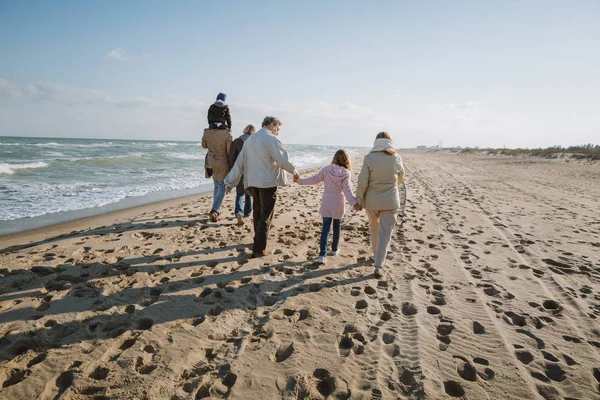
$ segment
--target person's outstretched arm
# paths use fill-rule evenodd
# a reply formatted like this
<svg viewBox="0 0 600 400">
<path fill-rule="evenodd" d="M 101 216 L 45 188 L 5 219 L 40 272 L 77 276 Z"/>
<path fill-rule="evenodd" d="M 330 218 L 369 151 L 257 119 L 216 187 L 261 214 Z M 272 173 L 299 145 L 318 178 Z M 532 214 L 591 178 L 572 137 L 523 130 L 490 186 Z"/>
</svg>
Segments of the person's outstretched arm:
<svg viewBox="0 0 600 400">
<path fill-rule="evenodd" d="M 365 202 L 365 194 L 368 187 L 369 186 L 370 174 L 369 168 L 366 160 L 363 160 L 363 164 L 360 173 L 358 177 L 358 181 L 356 193 L 356 199 L 359 204 L 364 206 Z"/>
<path fill-rule="evenodd" d="M 227 187 L 234 187 L 238 185 L 243 174 L 244 170 L 244 147 L 240 152 L 235 163 L 225 178 L 224 182 Z"/>
<path fill-rule="evenodd" d="M 342 190 L 346 199 L 350 205 L 355 206 L 353 205 L 357 204 L 357 200 L 353 194 L 352 191 L 350 175 L 351 177 L 350 173 L 347 178 L 343 180 L 342 185 Z"/>
<path fill-rule="evenodd" d="M 324 169 L 321 169 L 318 173 L 312 176 L 305 178 L 299 178 L 297 182 L 298 184 L 303 185 L 312 185 L 317 184 L 324 181 Z"/>
<path fill-rule="evenodd" d="M 269 140 L 267 147 L 270 156 L 277 164 L 278 162 L 279 167 L 292 174 L 297 174 L 297 170 L 289 161 L 289 157 L 287 152 L 280 141 L 274 136 Z"/>
<path fill-rule="evenodd" d="M 400 157 L 397 157 L 399 171 L 398 173 L 397 184 L 400 185 L 403 183 L 404 179 L 404 169 L 402 161 Z"/>
</svg>

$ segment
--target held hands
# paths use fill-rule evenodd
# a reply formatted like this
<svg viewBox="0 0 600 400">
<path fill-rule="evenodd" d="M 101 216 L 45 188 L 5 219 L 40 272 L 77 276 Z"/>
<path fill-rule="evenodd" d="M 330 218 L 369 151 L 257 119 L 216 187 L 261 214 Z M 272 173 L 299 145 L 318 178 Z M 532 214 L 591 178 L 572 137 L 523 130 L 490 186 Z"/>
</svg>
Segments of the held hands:
<svg viewBox="0 0 600 400">
<path fill-rule="evenodd" d="M 361 204 L 357 203 L 355 205 L 354 203 L 353 209 L 356 211 L 360 211 L 364 208 L 363 207 Z"/>
<path fill-rule="evenodd" d="M 231 192 L 232 188 L 231 186 L 226 186 L 225 191 L 226 194 L 229 194 Z"/>
<path fill-rule="evenodd" d="M 300 175 L 297 173 L 296 173 L 293 175 L 293 179 L 295 183 L 298 183 L 299 178 L 300 180 Z"/>
</svg>

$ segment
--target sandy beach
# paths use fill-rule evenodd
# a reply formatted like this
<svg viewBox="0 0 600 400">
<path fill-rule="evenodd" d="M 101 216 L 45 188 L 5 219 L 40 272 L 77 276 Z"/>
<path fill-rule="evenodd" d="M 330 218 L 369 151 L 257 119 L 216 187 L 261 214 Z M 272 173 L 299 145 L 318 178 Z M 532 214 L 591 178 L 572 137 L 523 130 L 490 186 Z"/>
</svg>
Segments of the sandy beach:
<svg viewBox="0 0 600 400">
<path fill-rule="evenodd" d="M 394 235 L 383 278 L 373 276 L 366 214 L 348 211 L 342 224 L 341 255 L 328 258 L 327 265 L 315 265 L 321 224 L 319 209 L 322 187 L 293 185 L 280 189 L 268 248 L 274 255 L 251 260 L 252 222 L 238 228 L 233 218 L 233 195 L 226 196 L 221 221 L 212 224 L 208 219 L 211 198 L 206 195 L 177 199 L 0 238 L 0 399 L 370 399 L 600 399 L 600 163 L 542 159 L 416 152 L 401 152 L 406 170 L 407 201 L 403 221 Z M 362 162 L 354 160 L 354 183 Z"/>
</svg>

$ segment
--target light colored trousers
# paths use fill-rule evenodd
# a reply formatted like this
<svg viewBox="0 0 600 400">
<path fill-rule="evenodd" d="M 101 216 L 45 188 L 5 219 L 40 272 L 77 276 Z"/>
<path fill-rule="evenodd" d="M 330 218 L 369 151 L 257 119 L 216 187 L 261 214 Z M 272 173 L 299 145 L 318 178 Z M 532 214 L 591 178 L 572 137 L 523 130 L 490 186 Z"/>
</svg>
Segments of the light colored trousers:
<svg viewBox="0 0 600 400">
<path fill-rule="evenodd" d="M 386 257 L 394 226 L 397 222 L 396 217 L 397 210 L 373 210 L 367 209 L 366 211 L 370 224 L 371 244 L 375 260 L 374 264 L 377 268 L 382 266 Z"/>
</svg>

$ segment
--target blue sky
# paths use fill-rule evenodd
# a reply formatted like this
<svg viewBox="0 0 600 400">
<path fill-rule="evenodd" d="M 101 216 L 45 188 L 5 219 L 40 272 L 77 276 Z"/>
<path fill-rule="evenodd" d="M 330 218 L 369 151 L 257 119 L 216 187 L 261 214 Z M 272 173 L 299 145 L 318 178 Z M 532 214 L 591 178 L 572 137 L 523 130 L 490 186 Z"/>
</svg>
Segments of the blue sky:
<svg viewBox="0 0 600 400">
<path fill-rule="evenodd" d="M 399 148 L 442 142 L 445 146 L 530 147 L 600 142 L 600 2 L 594 1 L 451 1 L 379 1 L 373 5 L 363 1 L 130 1 L 0 1 L 0 136 L 34 136 L 198 140 L 206 123 L 206 110 L 218 92 L 226 92 L 232 112 L 235 137 L 247 123 L 259 124 L 265 115 L 279 115 L 284 124 L 280 137 L 284 142 L 368 146 L 380 130 L 389 130 Z"/>
</svg>

